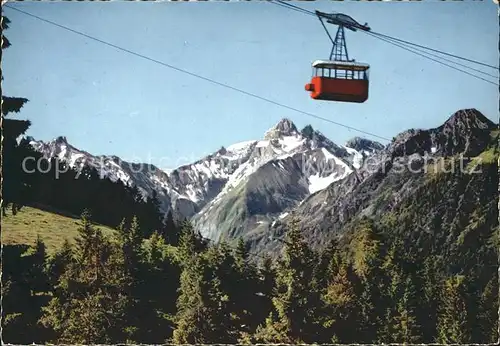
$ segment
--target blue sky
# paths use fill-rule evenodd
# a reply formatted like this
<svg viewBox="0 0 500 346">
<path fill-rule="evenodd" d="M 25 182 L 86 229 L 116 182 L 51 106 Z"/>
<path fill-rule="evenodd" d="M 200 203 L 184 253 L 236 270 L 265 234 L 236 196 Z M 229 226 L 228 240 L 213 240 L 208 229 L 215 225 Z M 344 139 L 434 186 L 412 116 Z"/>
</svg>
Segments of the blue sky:
<svg viewBox="0 0 500 346">
<path fill-rule="evenodd" d="M 446 67 L 359 32 L 347 31 L 347 45 L 351 57 L 371 65 L 370 98 L 365 104 L 356 104 L 313 101 L 304 89 L 311 76 L 311 61 L 328 58 L 331 45 L 319 21 L 313 17 L 264 2 L 187 2 L 147 2 L 18 2 L 9 5 L 171 65 L 325 118 L 389 138 L 409 128 L 427 128 L 439 126 L 457 109 L 475 107 L 494 121 L 498 121 L 498 87 Z M 63 134 L 76 147 L 94 154 L 114 154 L 124 159 L 154 163 L 164 168 L 175 167 L 236 142 L 261 138 L 266 130 L 286 116 L 300 128 L 310 123 L 339 145 L 359 133 L 221 87 L 120 51 L 9 9 L 4 10 L 12 23 L 6 34 L 12 44 L 3 57 L 3 87 L 5 95 L 27 97 L 30 101 L 16 117 L 33 121 L 28 135 L 47 141 Z M 431 1 L 412 3 L 315 1 L 293 3 L 306 9 L 346 13 L 362 23 L 367 22 L 374 31 L 498 66 L 498 21 L 497 8 L 492 1 L 471 2 Z M 337 28 L 330 26 L 332 35 Z"/>
</svg>

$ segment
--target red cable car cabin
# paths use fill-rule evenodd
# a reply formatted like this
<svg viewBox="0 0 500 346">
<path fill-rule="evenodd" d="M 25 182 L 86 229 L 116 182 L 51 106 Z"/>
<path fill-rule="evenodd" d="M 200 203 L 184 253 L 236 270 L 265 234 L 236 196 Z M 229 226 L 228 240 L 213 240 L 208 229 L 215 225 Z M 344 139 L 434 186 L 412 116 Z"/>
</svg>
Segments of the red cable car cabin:
<svg viewBox="0 0 500 346">
<path fill-rule="evenodd" d="M 350 61 L 338 61 L 319 60 L 312 62 L 313 74 L 311 82 L 305 86 L 305 89 L 310 92 L 312 98 L 318 100 L 339 101 L 344 102 L 363 103 L 368 99 L 369 79 L 369 65 Z"/>
</svg>

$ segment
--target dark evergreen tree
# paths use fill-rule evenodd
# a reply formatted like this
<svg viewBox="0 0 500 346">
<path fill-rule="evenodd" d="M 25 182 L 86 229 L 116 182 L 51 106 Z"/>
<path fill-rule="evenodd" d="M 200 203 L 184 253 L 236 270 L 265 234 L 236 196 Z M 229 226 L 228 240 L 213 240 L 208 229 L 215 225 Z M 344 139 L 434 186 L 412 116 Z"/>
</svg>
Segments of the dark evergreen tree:
<svg viewBox="0 0 500 346">
<path fill-rule="evenodd" d="M 339 262 L 333 256 L 331 261 L 335 263 L 328 275 L 328 283 L 323 295 L 323 300 L 325 304 L 325 313 L 322 317 L 324 329 L 323 333 L 323 339 L 335 343 L 353 343 L 357 341 L 356 327 L 359 312 L 357 307 L 355 286 L 353 278 L 354 274 L 350 264 Z"/>
<path fill-rule="evenodd" d="M 465 344 L 470 343 L 472 332 L 469 322 L 469 318 L 467 308 L 466 277 L 458 275 L 449 278 L 442 284 L 441 299 L 439 309 L 437 332 L 437 341 L 440 343 L 450 343 Z"/>
<path fill-rule="evenodd" d="M 384 295 L 384 284 L 387 278 L 383 269 L 383 260 L 385 256 L 385 248 L 382 236 L 374 223 L 370 220 L 364 219 L 356 230 L 355 238 L 353 244 L 353 266 L 355 273 L 359 276 L 361 280 L 357 290 L 359 298 L 360 318 L 359 322 L 358 337 L 359 342 L 368 343 L 373 343 L 378 341 L 383 342 L 383 327 L 384 317 L 387 313 L 387 302 Z"/>
<path fill-rule="evenodd" d="M 123 274 L 120 264 L 117 248 L 92 224 L 89 214 L 85 213 L 82 217 L 82 223 L 76 243 L 75 262 L 67 265 L 56 286 L 50 303 L 43 310 L 44 314 L 41 319 L 41 323 L 47 327 L 52 328 L 56 335 L 55 342 L 80 343 L 98 343 L 125 342 L 127 336 L 122 318 L 126 307 L 127 297 L 122 294 L 121 286 Z"/>
<path fill-rule="evenodd" d="M 147 314 L 141 317 L 142 324 L 141 339 L 137 342 L 146 343 L 152 343 L 165 342 L 171 338 L 175 326 L 174 322 L 176 310 L 176 302 L 178 298 L 178 294 L 180 271 L 173 254 L 174 250 L 171 246 L 165 244 L 165 240 L 156 231 L 144 244 L 144 260 L 147 265 L 147 273 L 142 273 L 147 275 L 140 303 L 147 305 L 149 310 Z"/>
<path fill-rule="evenodd" d="M 173 215 L 171 210 L 169 210 L 164 221 L 164 225 L 163 225 L 161 234 L 168 244 L 170 244 L 174 246 L 178 246 L 179 244 L 181 233 L 180 229 L 174 220 Z"/>
<path fill-rule="evenodd" d="M 480 297 L 479 314 L 476 329 L 479 333 L 478 343 L 495 344 L 499 339 L 498 330 L 499 296 L 498 298 L 499 291 L 498 280 L 498 276 L 494 276 L 487 284 Z"/>
<path fill-rule="evenodd" d="M 23 168 L 23 159 L 34 151 L 22 143 L 18 144 L 17 139 L 26 133 L 31 124 L 30 120 L 25 120 L 9 119 L 5 117 L 13 113 L 19 113 L 21 109 L 29 100 L 21 97 L 10 97 L 2 95 L 2 114 L 4 118 L 2 124 L 1 133 L 2 137 L 2 153 L 1 157 L 2 175 L 3 182 L 2 187 L 2 209 L 3 215 L 6 215 L 6 210 L 7 206 L 11 205 L 13 215 L 24 205 L 25 205 L 29 195 L 29 182 L 28 173 Z M 2 51 L 10 46 L 10 42 L 3 34 L 9 27 L 10 20 L 2 15 Z M 3 73 L 1 78 L 3 79 Z"/>
<path fill-rule="evenodd" d="M 16 344 L 45 343 L 51 336 L 51 331 L 38 323 L 41 313 L 42 306 L 46 305 L 48 298 L 48 284 L 46 280 L 45 263 L 41 261 L 45 260 L 45 246 L 40 238 L 33 247 L 22 245 L 2 245 L 2 338 L 4 342 Z"/>
<path fill-rule="evenodd" d="M 315 256 L 304 240 L 298 225 L 298 220 L 293 220 L 286 241 L 284 256 L 284 260 L 279 266 L 277 280 L 277 293 L 273 299 L 275 313 L 270 314 L 266 321 L 265 325 L 258 329 L 254 338 L 260 342 L 275 343 L 273 342 L 288 343 L 317 342 L 317 336 L 321 330 L 319 319 L 318 308 L 320 300 L 320 293 L 313 290 L 312 283 L 314 267 L 316 260 Z"/>
</svg>

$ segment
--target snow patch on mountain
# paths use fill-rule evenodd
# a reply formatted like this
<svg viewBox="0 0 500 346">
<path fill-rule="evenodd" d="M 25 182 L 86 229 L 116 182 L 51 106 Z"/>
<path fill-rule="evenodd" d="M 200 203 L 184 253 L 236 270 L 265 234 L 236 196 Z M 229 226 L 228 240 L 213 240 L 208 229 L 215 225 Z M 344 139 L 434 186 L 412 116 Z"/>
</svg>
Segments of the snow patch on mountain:
<svg viewBox="0 0 500 346">
<path fill-rule="evenodd" d="M 294 135 L 296 136 L 286 136 L 282 138 L 279 139 L 279 143 L 281 147 L 280 149 L 285 152 L 288 153 L 296 149 L 305 143 L 306 139 L 299 135 Z"/>
<path fill-rule="evenodd" d="M 231 152 L 238 153 L 243 152 L 249 149 L 256 141 L 252 140 L 248 141 L 245 141 L 230 145 L 226 149 Z"/>
<path fill-rule="evenodd" d="M 354 149 L 344 146 L 348 153 L 353 155 L 353 165 L 355 169 L 359 169 L 362 165 L 364 157 L 361 153 Z"/>
</svg>

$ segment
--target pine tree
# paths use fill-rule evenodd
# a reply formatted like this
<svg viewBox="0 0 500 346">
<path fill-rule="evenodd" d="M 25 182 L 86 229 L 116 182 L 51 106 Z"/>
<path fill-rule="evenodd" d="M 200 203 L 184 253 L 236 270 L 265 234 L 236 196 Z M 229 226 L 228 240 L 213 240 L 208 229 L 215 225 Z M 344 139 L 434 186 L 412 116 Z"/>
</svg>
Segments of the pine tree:
<svg viewBox="0 0 500 346">
<path fill-rule="evenodd" d="M 45 246 L 39 238 L 35 246 L 19 245 L 2 245 L 2 338 L 4 342 L 13 344 L 46 343 L 50 337 L 50 331 L 38 323 L 42 306 L 46 304 L 48 287 L 45 270 Z"/>
<path fill-rule="evenodd" d="M 395 320 L 396 324 L 394 329 L 395 333 L 391 336 L 393 341 L 399 343 L 412 344 L 419 343 L 421 338 L 421 333 L 419 324 L 416 315 L 416 311 L 418 304 L 417 292 L 411 276 L 407 276 L 403 287 L 404 291 L 401 297 L 397 303 L 397 314 Z"/>
<path fill-rule="evenodd" d="M 235 301 L 230 298 L 231 283 L 234 283 L 236 264 L 228 245 L 223 243 L 212 247 L 207 248 L 207 244 L 193 228 L 189 222 L 184 222 L 177 252 L 177 262 L 182 270 L 180 278 L 180 294 L 177 301 L 177 311 L 174 321 L 176 325 L 173 335 L 173 342 L 178 343 L 235 343 L 238 336 L 235 329 L 236 317 L 234 313 L 234 307 Z"/>
<path fill-rule="evenodd" d="M 333 276 L 337 274 L 340 267 L 342 261 L 338 239 L 334 238 L 334 239 L 330 241 L 328 245 L 321 253 L 319 257 L 319 261 L 315 269 L 314 280 L 314 284 L 317 290 L 325 290 L 328 284 L 328 280 Z"/>
<path fill-rule="evenodd" d="M 120 290 L 127 296 L 123 300 L 123 316 L 121 316 L 129 342 L 133 340 L 142 341 L 146 338 L 148 326 L 147 322 L 153 319 L 148 315 L 153 312 L 149 304 L 145 279 L 146 268 L 142 261 L 145 257 L 142 245 L 143 238 L 137 217 L 135 215 L 129 225 L 123 220 L 118 229 L 118 239 L 117 243 L 120 249 L 117 258 L 121 276 L 119 283 Z"/>
<path fill-rule="evenodd" d="M 178 246 L 180 239 L 181 233 L 179 228 L 175 222 L 171 210 L 169 210 L 165 219 L 164 224 L 162 230 L 162 235 L 167 243 L 174 246 Z"/>
<path fill-rule="evenodd" d="M 444 279 L 440 276 L 438 260 L 435 256 L 430 256 L 425 259 L 423 264 L 417 273 L 417 277 L 416 278 L 420 284 L 418 286 L 422 287 L 422 302 L 417 310 L 417 314 L 418 318 L 421 322 L 422 342 L 427 343 L 436 342 L 438 319 L 438 307 L 441 293 L 440 291 L 441 283 Z"/>
<path fill-rule="evenodd" d="M 57 336 L 55 337 L 57 342 L 75 343 L 105 343 L 126 341 L 121 320 L 126 303 L 126 297 L 121 294 L 120 283 L 123 276 L 119 261 L 116 257 L 118 250 L 109 240 L 105 238 L 101 231 L 93 225 L 89 213 L 83 213 L 82 222 L 76 242 L 75 261 L 65 265 L 65 269 L 58 281 L 53 293 L 53 297 L 47 306 L 43 308 L 44 314 L 40 320 L 43 325 L 53 329 Z"/>
<path fill-rule="evenodd" d="M 247 264 L 248 256 L 248 251 L 245 244 L 244 240 L 241 238 L 239 238 L 238 241 L 235 251 L 235 259 L 236 265 L 240 271 L 244 271 Z"/>
<path fill-rule="evenodd" d="M 46 266 L 48 261 L 48 257 L 45 244 L 38 234 L 33 251 L 31 255 L 33 265 L 32 265 L 29 277 L 30 277 L 31 284 L 34 291 L 41 292 L 49 292 L 49 279 L 47 274 L 47 270 Z"/>
<path fill-rule="evenodd" d="M 18 145 L 17 138 L 25 133 L 31 125 L 30 120 L 3 119 L 11 113 L 19 113 L 24 104 L 28 102 L 28 99 L 19 97 L 10 97 L 2 95 L 2 113 L 3 113 L 1 130 L 2 140 L 2 153 L 1 160 L 3 184 L 2 185 L 2 209 L 3 215 L 6 215 L 6 209 L 9 204 L 12 205 L 12 213 L 15 215 L 22 205 L 27 202 L 29 190 L 28 177 L 28 173 L 23 170 L 22 164 L 24 157 L 34 152 L 25 145 Z M 2 39 L 3 37 L 2 51 L 10 46 L 10 42 L 3 34 L 9 27 L 10 20 L 2 15 Z M 3 79 L 3 73 L 1 78 Z"/>
<path fill-rule="evenodd" d="M 442 286 L 442 292 L 438 318 L 438 324 L 437 328 L 438 334 L 438 343 L 456 343 L 465 344 L 470 342 L 471 334 L 471 330 L 468 319 L 469 319 L 467 308 L 466 284 L 465 277 L 457 275 L 450 278 L 445 281 Z"/>
<path fill-rule="evenodd" d="M 152 269 L 157 270 L 161 270 L 161 264 L 165 257 L 164 253 L 166 245 L 165 240 L 158 232 L 154 232 L 145 242 L 144 251 L 144 255 L 145 259 L 150 265 Z"/>
<path fill-rule="evenodd" d="M 49 275 L 49 282 L 52 287 L 56 286 L 59 279 L 63 273 L 67 270 L 70 265 L 74 265 L 74 250 L 68 239 L 65 239 L 61 248 L 57 250 L 55 254 L 48 260 L 48 267 L 47 271 Z"/>
<path fill-rule="evenodd" d="M 498 285 L 498 277 L 493 277 L 488 283 L 482 293 L 480 298 L 478 322 L 478 330 L 480 337 L 479 343 L 488 343 L 493 344 L 497 342 L 499 338 L 498 333 L 498 321 L 499 301 L 498 294 L 499 290 Z"/>
<path fill-rule="evenodd" d="M 385 255 L 384 239 L 375 225 L 371 220 L 363 219 L 356 230 L 353 245 L 353 266 L 355 273 L 361 278 L 360 287 L 359 298 L 360 317 L 358 335 L 358 342 L 371 343 L 379 341 L 384 342 L 383 337 L 383 318 L 387 311 L 387 301 L 384 295 L 384 287 L 387 283 L 387 279 L 383 268 Z"/>
<path fill-rule="evenodd" d="M 278 270 L 277 284 L 278 290 L 277 294 L 273 299 L 273 303 L 276 313 L 269 316 L 266 320 L 266 325 L 256 331 L 255 339 L 263 342 L 296 343 L 317 341 L 317 335 L 321 329 L 317 310 L 320 300 L 320 293 L 313 290 L 312 284 L 314 265 L 316 261 L 314 254 L 309 248 L 304 239 L 298 226 L 298 220 L 293 220 L 287 237 L 284 254 L 284 259 Z"/>
<path fill-rule="evenodd" d="M 212 332 L 212 325 L 211 321 L 208 317 L 210 314 L 205 302 L 209 283 L 207 279 L 207 262 L 202 256 L 190 253 L 189 265 L 184 265 L 180 279 L 180 294 L 177 303 L 177 312 L 174 320 L 176 324 L 176 328 L 173 333 L 173 342 L 178 344 L 211 343 L 210 336 Z"/>
<path fill-rule="evenodd" d="M 206 307 L 207 319 L 211 321 L 212 329 L 209 340 L 215 343 L 236 343 L 238 339 L 241 328 L 245 329 L 249 313 L 246 309 L 246 304 L 241 299 L 241 292 L 238 292 L 237 288 L 243 289 L 249 293 L 248 287 L 242 287 L 244 267 L 238 267 L 234 255 L 227 243 L 223 242 L 215 246 L 210 248 L 203 255 L 207 260 L 207 273 L 209 276 L 205 278 L 208 282 L 207 289 L 207 297 L 204 301 Z M 251 295 L 245 295 L 247 299 L 252 299 Z M 244 261 L 241 265 L 245 266 Z"/>
<path fill-rule="evenodd" d="M 253 326 L 252 331 L 254 331 L 257 327 L 265 322 L 265 320 L 273 310 L 273 303 L 272 299 L 274 295 L 276 286 L 276 269 L 272 260 L 269 256 L 264 256 L 258 269 L 258 278 L 256 282 L 258 286 L 256 290 L 255 295 L 257 300 L 253 316 Z"/>
<path fill-rule="evenodd" d="M 161 202 L 159 201 L 158 194 L 154 189 L 151 196 L 151 197 L 146 198 L 146 202 L 141 205 L 142 213 L 140 213 L 138 219 L 141 221 L 140 224 L 143 234 L 142 234 L 144 238 L 148 238 L 154 231 L 160 231 L 164 227 L 164 223 L 163 223 L 165 215 L 161 211 Z"/>
<path fill-rule="evenodd" d="M 124 219 L 118 228 L 118 242 L 121 248 L 123 257 L 124 273 L 125 276 L 128 281 L 127 285 L 135 285 L 140 284 L 136 281 L 139 279 L 139 273 L 141 269 L 141 261 L 144 256 L 142 248 L 142 236 L 137 216 L 134 216 L 129 226 L 127 226 Z"/>
<path fill-rule="evenodd" d="M 399 319 L 403 308 L 400 303 L 403 298 L 405 286 L 404 287 L 405 274 L 402 268 L 402 258 L 397 251 L 403 247 L 402 242 L 395 238 L 388 251 L 382 264 L 383 278 L 384 279 L 381 283 L 381 288 L 380 293 L 385 299 L 385 314 L 382 319 L 381 329 L 378 332 L 378 339 L 384 342 L 399 342 L 401 338 L 401 328 Z"/>
<path fill-rule="evenodd" d="M 358 317 L 357 315 L 356 294 L 352 278 L 354 274 L 348 264 L 339 262 L 332 257 L 332 261 L 335 261 L 335 269 L 330 274 L 327 286 L 323 296 L 323 300 L 326 305 L 323 321 L 325 329 L 324 333 L 324 337 L 328 342 L 343 343 L 357 342 L 357 337 L 355 328 Z"/>
<path fill-rule="evenodd" d="M 181 228 L 181 235 L 179 241 L 179 245 L 177 249 L 177 260 L 181 266 L 188 265 L 190 260 L 194 255 L 194 254 L 199 253 L 206 249 L 208 245 L 194 229 L 191 223 L 187 221 L 184 221 Z"/>
<path fill-rule="evenodd" d="M 101 230 L 95 227 L 92 222 L 90 213 L 87 211 L 83 211 L 81 219 L 82 225 L 78 230 L 78 236 L 75 241 L 76 245 L 76 259 L 78 263 L 77 269 L 81 276 L 80 280 L 86 280 L 90 287 L 99 287 L 104 282 L 106 273 L 110 268 L 106 268 L 105 264 L 112 254 L 112 248 L 110 243 L 104 236 Z"/>
<path fill-rule="evenodd" d="M 171 253 L 173 248 L 166 244 L 162 236 L 155 232 L 151 237 L 144 242 L 144 246 L 145 266 L 143 275 L 147 276 L 142 297 L 140 303 L 148 306 L 148 314 L 145 316 L 141 316 L 142 326 L 140 343 L 154 343 L 163 342 L 172 337 L 172 333 L 175 326 L 174 322 L 174 315 L 176 311 L 176 301 L 178 297 L 179 282 L 180 270 Z"/>
</svg>

